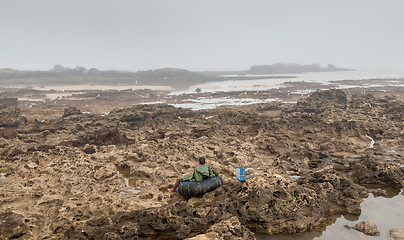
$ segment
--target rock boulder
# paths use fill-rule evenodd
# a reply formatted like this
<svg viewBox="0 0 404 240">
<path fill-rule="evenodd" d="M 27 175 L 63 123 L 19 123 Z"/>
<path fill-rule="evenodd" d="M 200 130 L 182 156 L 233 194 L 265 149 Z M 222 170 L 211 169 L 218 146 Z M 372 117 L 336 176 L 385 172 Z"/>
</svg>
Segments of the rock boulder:
<svg viewBox="0 0 404 240">
<path fill-rule="evenodd" d="M 380 234 L 379 230 L 378 230 L 376 225 L 374 223 L 367 221 L 363 221 L 357 224 L 356 224 L 354 228 L 358 231 L 359 231 L 367 235 L 372 236 L 379 236 Z"/>
<path fill-rule="evenodd" d="M 390 232 L 390 237 L 395 240 L 404 240 L 404 229 L 391 229 Z"/>
</svg>

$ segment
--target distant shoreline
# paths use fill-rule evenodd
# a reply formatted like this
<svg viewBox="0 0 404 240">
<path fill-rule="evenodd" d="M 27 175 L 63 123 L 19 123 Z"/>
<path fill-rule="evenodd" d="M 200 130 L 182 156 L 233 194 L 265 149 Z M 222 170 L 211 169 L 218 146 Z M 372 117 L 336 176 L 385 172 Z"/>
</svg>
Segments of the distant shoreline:
<svg viewBox="0 0 404 240">
<path fill-rule="evenodd" d="M 290 63 L 278 63 L 271 65 L 259 65 L 251 66 L 249 70 L 245 71 L 205 72 L 195 72 L 183 69 L 171 68 L 165 68 L 153 70 L 132 72 L 127 72 L 113 70 L 107 71 L 101 71 L 95 68 L 87 69 L 84 67 L 78 66 L 73 69 L 59 65 L 56 65 L 51 69 L 47 71 L 24 71 L 9 69 L 0 69 L 0 86 L 49 86 L 80 85 L 103 86 L 133 86 L 137 89 L 142 86 L 149 86 L 155 88 L 161 86 L 165 86 L 174 89 L 183 89 L 209 82 L 219 82 L 227 80 L 244 80 L 280 78 L 295 78 L 292 76 L 284 76 L 284 74 L 295 74 L 307 72 L 347 71 L 348 69 L 338 68 L 333 65 L 327 65 L 327 67 L 323 67 L 318 64 L 306 65 L 302 65 Z M 225 76 L 227 75 L 236 75 L 234 76 Z"/>
</svg>

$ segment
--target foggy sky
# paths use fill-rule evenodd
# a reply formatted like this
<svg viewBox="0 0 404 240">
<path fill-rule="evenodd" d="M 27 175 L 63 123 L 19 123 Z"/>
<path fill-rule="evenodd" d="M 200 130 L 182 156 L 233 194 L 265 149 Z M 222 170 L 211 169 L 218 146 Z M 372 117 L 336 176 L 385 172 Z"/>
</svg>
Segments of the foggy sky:
<svg viewBox="0 0 404 240">
<path fill-rule="evenodd" d="M 0 0 L 0 68 L 29 69 L 50 69 L 56 64 L 72 67 L 79 65 L 89 68 L 128 70 L 132 71 L 168 67 L 174 67 L 195 70 L 228 70 L 245 69 L 254 64 L 270 64 L 280 62 L 293 62 L 303 64 L 319 63 L 323 65 L 331 63 L 341 67 L 361 68 L 368 67 L 381 67 L 404 68 L 404 0 L 232 0 L 54 0 Z"/>
</svg>

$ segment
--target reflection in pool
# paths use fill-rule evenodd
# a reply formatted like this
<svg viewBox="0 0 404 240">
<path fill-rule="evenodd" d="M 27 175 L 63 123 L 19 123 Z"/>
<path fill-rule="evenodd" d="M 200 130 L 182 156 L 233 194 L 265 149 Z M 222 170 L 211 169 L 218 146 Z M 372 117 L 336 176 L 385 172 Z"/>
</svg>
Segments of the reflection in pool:
<svg viewBox="0 0 404 240">
<path fill-rule="evenodd" d="M 134 177 L 130 175 L 130 168 L 118 168 L 117 170 L 117 174 L 122 174 L 124 177 L 125 184 L 128 189 L 126 190 L 131 193 L 136 194 L 140 193 L 141 191 L 138 190 L 130 187 L 136 187 L 136 181 L 140 179 L 135 177 Z M 125 192 L 120 192 L 123 193 Z"/>
<path fill-rule="evenodd" d="M 390 239 L 389 230 L 395 228 L 404 228 L 404 198 L 403 191 L 399 192 L 395 192 L 395 196 L 384 197 L 380 196 L 376 197 L 372 194 L 361 203 L 361 209 L 362 211 L 360 216 L 345 215 L 332 217 L 329 223 L 332 224 L 328 226 L 322 231 L 317 231 L 313 230 L 300 234 L 283 234 L 269 235 L 256 233 L 256 238 L 259 240 L 328 240 L 355 239 Z M 375 223 L 380 232 L 380 236 L 373 236 L 371 237 L 352 229 L 348 230 L 343 225 L 353 226 L 362 221 L 369 221 Z"/>
<path fill-rule="evenodd" d="M 169 104 L 174 106 L 175 107 L 190 108 L 193 110 L 214 109 L 220 106 L 231 105 L 246 105 L 262 103 L 266 103 L 276 101 L 278 101 L 278 99 L 274 99 L 270 98 L 264 99 L 242 98 L 232 98 L 228 97 L 218 98 L 214 98 L 198 97 L 200 98 L 189 100 L 187 102 L 175 104 Z"/>
</svg>

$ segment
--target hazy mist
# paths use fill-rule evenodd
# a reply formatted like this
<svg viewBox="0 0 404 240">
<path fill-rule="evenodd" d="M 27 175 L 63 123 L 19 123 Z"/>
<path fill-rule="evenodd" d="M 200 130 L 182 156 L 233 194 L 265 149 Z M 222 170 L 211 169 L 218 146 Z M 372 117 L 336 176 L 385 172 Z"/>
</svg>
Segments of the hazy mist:
<svg viewBox="0 0 404 240">
<path fill-rule="evenodd" d="M 0 68 L 31 69 L 48 70 L 56 64 L 72 67 L 79 65 L 89 68 L 94 67 L 100 69 L 137 70 L 173 67 L 195 70 L 222 70 L 245 69 L 254 64 L 270 64 L 278 62 L 293 62 L 303 64 L 319 63 L 323 65 L 331 63 L 341 67 L 360 68 L 376 67 L 385 68 L 404 68 L 404 0 L 381 1 L 377 0 L 334 1 L 314 0 L 249 0 L 202 0 L 149 0 L 145 1 L 123 0 L 112 1 L 100 0 L 72 0 L 66 1 L 44 0 L 3 0 L 0 9 Z"/>
</svg>

